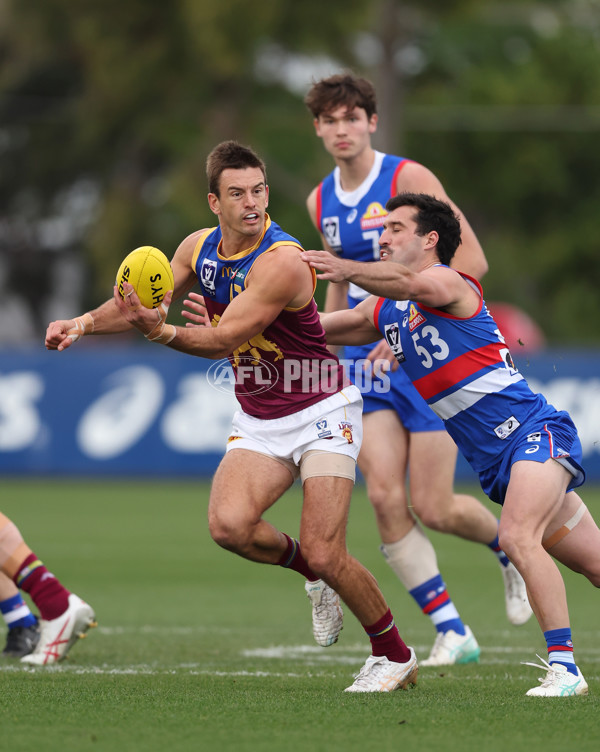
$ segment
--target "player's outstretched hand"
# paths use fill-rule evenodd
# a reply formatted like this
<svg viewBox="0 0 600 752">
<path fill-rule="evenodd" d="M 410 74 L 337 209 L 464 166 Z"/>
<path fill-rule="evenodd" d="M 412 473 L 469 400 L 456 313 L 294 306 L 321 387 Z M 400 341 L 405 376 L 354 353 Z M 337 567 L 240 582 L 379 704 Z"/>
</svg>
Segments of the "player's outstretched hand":
<svg viewBox="0 0 600 752">
<path fill-rule="evenodd" d="M 346 280 L 347 261 L 327 251 L 307 250 L 301 252 L 301 258 L 314 268 L 320 272 L 319 277 L 323 279 L 335 282 L 340 282 Z"/>
<path fill-rule="evenodd" d="M 51 322 L 47 328 L 45 340 L 45 349 L 62 351 L 68 348 L 82 336 L 93 333 L 94 327 L 94 322 L 91 314 L 87 313 L 82 316 L 68 320 L 59 320 Z"/>
<path fill-rule="evenodd" d="M 189 297 L 184 300 L 182 304 L 190 310 L 182 309 L 182 316 L 188 319 L 185 327 L 210 326 L 210 319 L 205 305 L 203 296 L 197 293 L 189 292 Z"/>
</svg>

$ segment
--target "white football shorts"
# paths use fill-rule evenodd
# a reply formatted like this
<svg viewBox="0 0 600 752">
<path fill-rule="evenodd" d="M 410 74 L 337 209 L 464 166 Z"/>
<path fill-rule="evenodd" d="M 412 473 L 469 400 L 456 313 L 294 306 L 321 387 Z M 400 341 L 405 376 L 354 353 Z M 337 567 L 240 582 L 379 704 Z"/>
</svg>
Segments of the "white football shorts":
<svg viewBox="0 0 600 752">
<path fill-rule="evenodd" d="M 351 385 L 300 411 L 281 418 L 269 419 L 259 419 L 239 410 L 235 413 L 226 450 L 244 449 L 272 457 L 290 468 L 295 477 L 302 456 L 309 451 L 326 452 L 348 456 L 356 463 L 362 440 L 362 396 L 357 386 Z"/>
</svg>

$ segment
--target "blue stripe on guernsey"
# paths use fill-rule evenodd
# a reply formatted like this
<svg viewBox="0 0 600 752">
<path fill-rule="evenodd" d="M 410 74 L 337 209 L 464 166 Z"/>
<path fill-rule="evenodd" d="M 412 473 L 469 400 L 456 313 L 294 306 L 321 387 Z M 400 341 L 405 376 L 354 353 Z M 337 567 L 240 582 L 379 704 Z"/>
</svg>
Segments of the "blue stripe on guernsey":
<svg viewBox="0 0 600 752">
<path fill-rule="evenodd" d="M 40 560 L 35 560 L 28 565 L 19 572 L 16 583 L 19 588 L 20 588 L 27 578 L 34 570 L 43 565 Z"/>
</svg>

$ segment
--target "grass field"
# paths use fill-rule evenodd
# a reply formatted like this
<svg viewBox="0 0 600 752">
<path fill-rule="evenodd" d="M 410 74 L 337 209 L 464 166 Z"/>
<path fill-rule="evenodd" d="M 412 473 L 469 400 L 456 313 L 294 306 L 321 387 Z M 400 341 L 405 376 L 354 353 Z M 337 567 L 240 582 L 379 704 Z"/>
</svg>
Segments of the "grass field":
<svg viewBox="0 0 600 752">
<path fill-rule="evenodd" d="M 339 643 L 325 650 L 312 643 L 309 606 L 299 574 L 249 563 L 218 548 L 209 538 L 205 521 L 209 485 L 197 482 L 5 481 L 1 509 L 19 525 L 28 543 L 61 580 L 95 607 L 100 625 L 73 649 L 67 662 L 48 669 L 26 667 L 15 661 L 0 660 L 0 749 L 61 751 L 250 750 L 364 751 L 419 750 L 474 752 L 596 750 L 600 749 L 600 637 L 598 592 L 583 578 L 566 571 L 576 656 L 591 689 L 588 698 L 538 699 L 523 696 L 542 673 L 520 663 L 545 654 L 545 643 L 534 619 L 521 628 L 511 627 L 505 618 L 501 577 L 494 557 L 486 548 L 447 536 L 431 534 L 451 596 L 482 646 L 481 663 L 443 669 L 421 668 L 418 686 L 411 691 L 369 696 L 342 693 L 369 653 L 368 640 L 349 612 Z M 423 657 L 433 641 L 433 630 L 380 557 L 373 516 L 361 486 L 357 488 L 350 522 L 349 547 L 377 576 L 405 640 Z M 296 535 L 301 499 L 296 487 L 273 508 L 269 519 L 291 534 Z M 600 520 L 600 489 L 587 487 L 583 495 L 595 518 Z"/>
</svg>

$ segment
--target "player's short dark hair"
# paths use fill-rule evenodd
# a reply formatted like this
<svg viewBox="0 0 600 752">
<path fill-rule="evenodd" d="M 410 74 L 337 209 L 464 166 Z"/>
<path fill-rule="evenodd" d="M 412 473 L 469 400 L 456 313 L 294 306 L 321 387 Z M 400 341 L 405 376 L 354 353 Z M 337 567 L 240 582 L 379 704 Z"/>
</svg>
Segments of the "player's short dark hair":
<svg viewBox="0 0 600 752">
<path fill-rule="evenodd" d="M 420 237 L 431 231 L 436 231 L 439 237 L 436 249 L 438 257 L 441 263 L 449 265 L 461 241 L 461 231 L 460 220 L 448 203 L 427 194 L 418 194 L 405 192 L 390 198 L 386 204 L 386 211 L 391 212 L 402 206 L 410 206 L 416 209 L 413 219 L 417 224 L 416 232 Z"/>
<path fill-rule="evenodd" d="M 219 187 L 221 174 L 227 169 L 236 169 L 257 168 L 261 169 L 266 184 L 267 180 L 265 164 L 251 148 L 244 146 L 233 140 L 229 140 L 218 144 L 207 157 L 206 168 L 209 192 L 219 196 Z"/>
<path fill-rule="evenodd" d="M 329 76 L 314 83 L 305 97 L 304 102 L 315 118 L 327 113 L 341 106 L 351 110 L 357 107 L 364 109 L 369 119 L 377 112 L 376 95 L 373 84 L 368 80 L 349 72 Z"/>
</svg>

